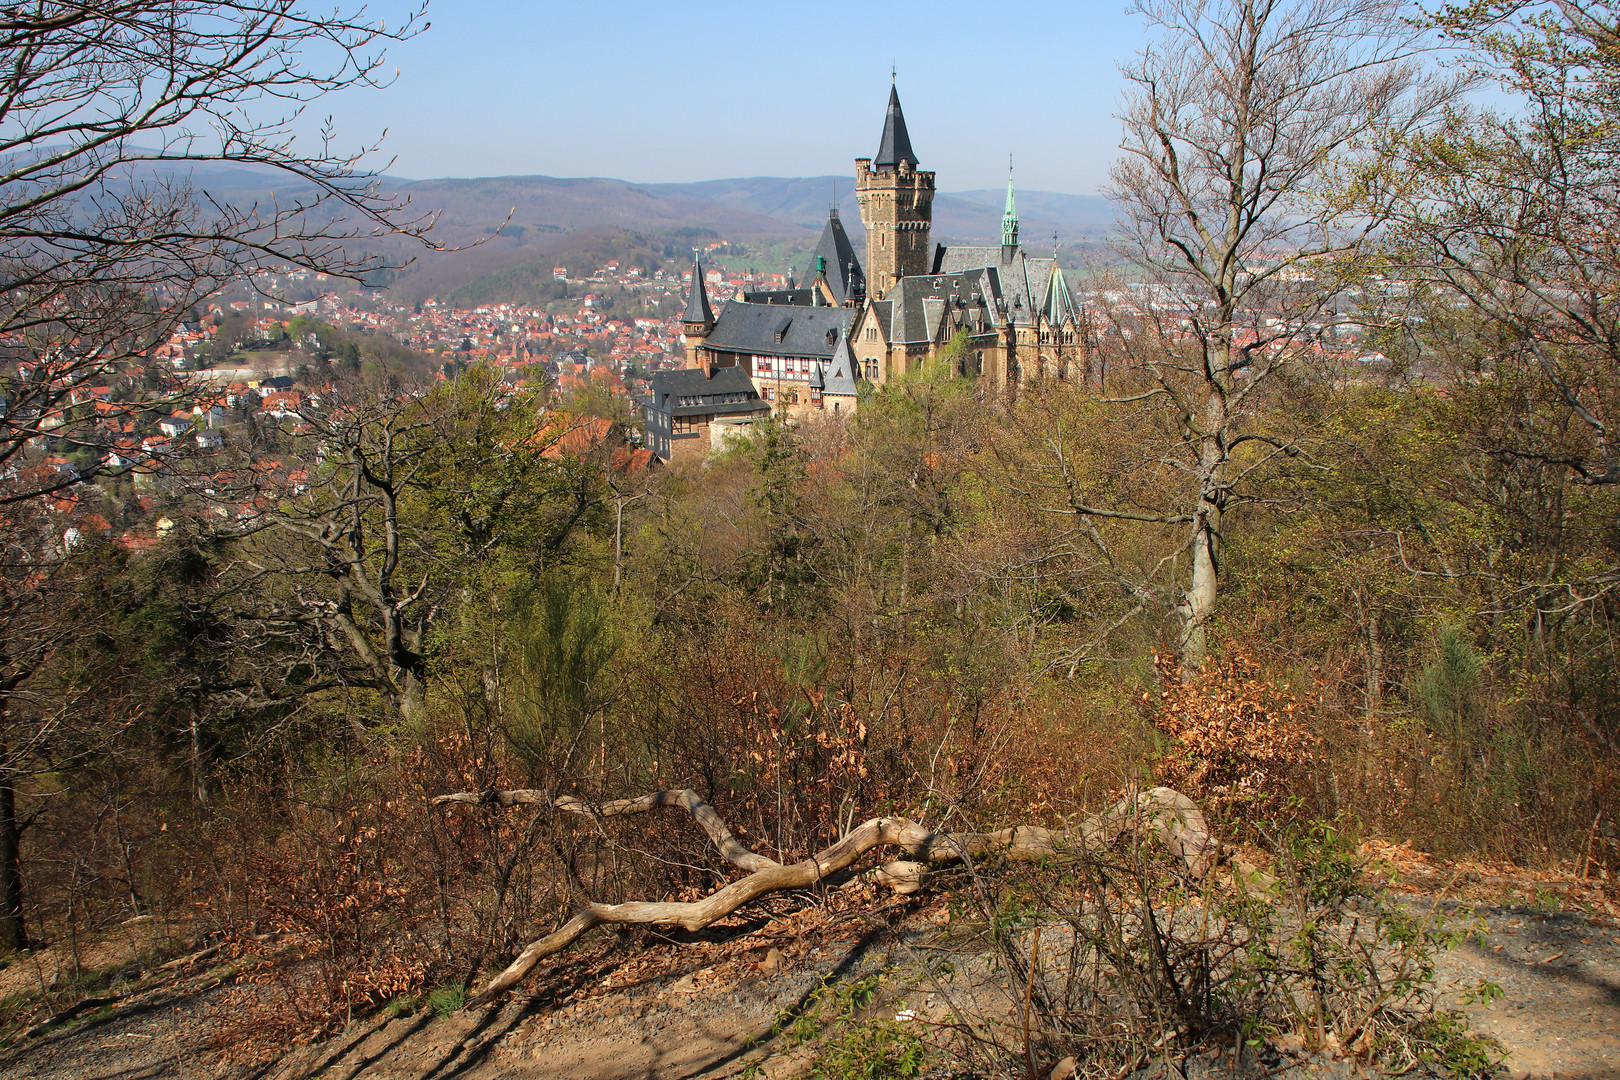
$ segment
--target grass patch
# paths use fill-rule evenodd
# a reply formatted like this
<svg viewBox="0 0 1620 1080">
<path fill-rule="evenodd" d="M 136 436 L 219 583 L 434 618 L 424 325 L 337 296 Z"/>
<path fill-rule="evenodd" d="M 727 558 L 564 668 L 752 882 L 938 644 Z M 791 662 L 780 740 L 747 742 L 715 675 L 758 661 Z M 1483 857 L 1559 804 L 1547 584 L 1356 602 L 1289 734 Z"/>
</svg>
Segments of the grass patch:
<svg viewBox="0 0 1620 1080">
<path fill-rule="evenodd" d="M 908 1080 L 921 1075 L 929 1051 L 920 1025 L 913 1021 L 903 1023 L 883 1016 L 872 1016 L 885 974 L 874 972 L 858 979 L 837 984 L 823 983 L 797 1014 L 783 1012 L 772 1029 L 781 1038 L 784 1051 L 819 1041 L 808 1075 L 813 1080 Z M 761 1063 L 753 1062 L 745 1071 L 745 1077 L 756 1077 Z"/>
<path fill-rule="evenodd" d="M 466 991 L 461 986 L 443 986 L 430 991 L 428 995 L 428 1006 L 441 1018 L 445 1018 L 460 1010 L 466 1003 Z"/>
</svg>

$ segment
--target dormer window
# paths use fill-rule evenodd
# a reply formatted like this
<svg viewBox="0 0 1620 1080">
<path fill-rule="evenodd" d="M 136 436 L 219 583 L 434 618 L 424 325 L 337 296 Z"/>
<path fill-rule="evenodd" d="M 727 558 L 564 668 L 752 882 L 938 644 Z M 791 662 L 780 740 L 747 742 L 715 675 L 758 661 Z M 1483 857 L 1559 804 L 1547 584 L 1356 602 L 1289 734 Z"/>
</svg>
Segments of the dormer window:
<svg viewBox="0 0 1620 1080">
<path fill-rule="evenodd" d="M 836 345 L 838 337 L 838 332 L 836 328 L 827 330 L 826 335 L 826 340 L 829 345 Z"/>
</svg>

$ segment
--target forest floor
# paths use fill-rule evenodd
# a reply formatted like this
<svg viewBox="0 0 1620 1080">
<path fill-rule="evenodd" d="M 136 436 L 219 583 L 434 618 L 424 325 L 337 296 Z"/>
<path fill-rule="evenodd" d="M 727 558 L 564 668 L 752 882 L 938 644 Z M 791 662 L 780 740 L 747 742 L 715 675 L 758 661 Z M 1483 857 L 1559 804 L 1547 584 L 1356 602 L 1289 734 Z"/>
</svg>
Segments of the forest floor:
<svg viewBox="0 0 1620 1080">
<path fill-rule="evenodd" d="M 884 985 L 865 1014 L 897 1015 L 923 1026 L 951 1019 L 949 993 L 914 975 L 947 919 L 943 902 L 928 896 L 861 904 L 830 895 L 775 907 L 775 914 L 718 925 L 707 932 L 633 941 L 607 934 L 547 969 L 532 984 L 541 988 L 491 1008 L 375 1018 L 323 1043 L 253 1066 L 252 1038 L 225 1024 L 233 1008 L 225 987 L 234 972 L 206 956 L 186 960 L 163 977 L 139 967 L 160 935 L 155 928 L 127 927 L 95 945 L 105 966 L 129 965 L 80 1012 L 37 1027 L 0 1054 L 0 1074 L 15 1080 L 133 1080 L 150 1077 L 252 1076 L 268 1080 L 496 1080 L 653 1080 L 750 1075 L 777 1080 L 808 1074 L 814 1046 L 781 1033 L 795 1017 L 816 1018 L 818 988 L 881 973 Z M 1442 1003 L 1465 1009 L 1475 1032 L 1495 1038 L 1507 1052 L 1506 1076 L 1586 1080 L 1620 1079 L 1620 909 L 1599 887 L 1572 874 L 1532 873 L 1510 867 L 1444 863 L 1400 847 L 1379 844 L 1370 852 L 1383 885 L 1416 907 L 1480 920 L 1482 934 L 1439 958 Z M 1282 1050 L 1239 1071 L 1284 1080 L 1347 1080 L 1365 1075 L 1352 1062 Z M 20 1008 L 18 994 L 49 980 L 59 961 L 37 954 L 0 971 L 0 1001 Z M 1231 1077 L 1229 1057 L 1181 1061 L 1179 1069 L 1144 1067 L 1134 1080 Z M 998 979 L 992 966 L 967 960 L 954 977 L 995 991 Z M 1500 1000 L 1464 1004 L 1481 979 L 1502 987 Z"/>
</svg>

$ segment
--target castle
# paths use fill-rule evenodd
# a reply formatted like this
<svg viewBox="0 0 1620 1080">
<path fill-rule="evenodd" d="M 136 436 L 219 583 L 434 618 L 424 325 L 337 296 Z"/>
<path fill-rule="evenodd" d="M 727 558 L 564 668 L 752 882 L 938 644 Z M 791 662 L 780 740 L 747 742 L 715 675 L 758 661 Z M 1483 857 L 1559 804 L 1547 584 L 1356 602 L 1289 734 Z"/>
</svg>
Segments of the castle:
<svg viewBox="0 0 1620 1080">
<path fill-rule="evenodd" d="M 855 409 L 860 381 L 882 383 L 918 368 L 965 330 L 967 347 L 954 355 L 957 373 L 979 377 L 1008 401 L 1034 380 L 1087 378 L 1090 361 L 1088 324 L 1056 259 L 1030 256 L 1022 245 L 1010 170 L 1000 246 L 930 245 L 935 173 L 923 170 L 913 150 L 896 88 L 892 86 L 878 154 L 855 160 L 856 192 L 867 240 L 864 263 L 857 256 L 836 209 L 831 210 L 813 255 L 808 286 L 744 294 L 714 313 L 697 260 L 683 320 L 687 369 L 655 376 L 648 434 L 658 425 L 657 453 L 667 460 L 683 449 L 672 439 L 674 415 L 654 416 L 657 403 L 717 398 L 732 425 L 775 407 L 797 416 L 810 412 L 846 413 Z M 690 417 L 686 425 L 693 451 L 710 431 L 705 423 Z M 704 386 L 717 379 L 728 386 L 724 392 L 704 393 Z M 746 383 L 752 388 L 747 405 L 735 397 Z"/>
</svg>

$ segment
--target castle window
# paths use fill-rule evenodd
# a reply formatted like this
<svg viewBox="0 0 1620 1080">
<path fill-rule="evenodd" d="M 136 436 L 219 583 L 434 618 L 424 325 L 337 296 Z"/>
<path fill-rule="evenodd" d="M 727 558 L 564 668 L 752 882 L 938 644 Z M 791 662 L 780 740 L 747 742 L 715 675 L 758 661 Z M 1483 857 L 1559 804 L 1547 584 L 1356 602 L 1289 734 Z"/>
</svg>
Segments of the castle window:
<svg viewBox="0 0 1620 1080">
<path fill-rule="evenodd" d="M 810 403 L 815 406 L 820 406 L 822 403 L 822 390 L 813 386 L 810 390 Z"/>
</svg>

